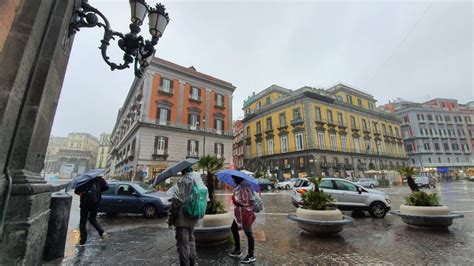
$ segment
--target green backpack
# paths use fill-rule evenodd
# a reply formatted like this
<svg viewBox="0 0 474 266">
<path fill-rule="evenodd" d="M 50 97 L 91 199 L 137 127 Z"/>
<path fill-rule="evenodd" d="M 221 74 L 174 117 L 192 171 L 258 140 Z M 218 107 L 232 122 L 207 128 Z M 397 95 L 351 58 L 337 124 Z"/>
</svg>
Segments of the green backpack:
<svg viewBox="0 0 474 266">
<path fill-rule="evenodd" d="M 184 205 L 183 209 L 184 213 L 188 218 L 197 220 L 203 218 L 205 214 L 207 206 L 207 199 L 208 193 L 207 188 L 201 188 L 194 182 L 192 193 L 190 199 L 187 200 Z"/>
</svg>

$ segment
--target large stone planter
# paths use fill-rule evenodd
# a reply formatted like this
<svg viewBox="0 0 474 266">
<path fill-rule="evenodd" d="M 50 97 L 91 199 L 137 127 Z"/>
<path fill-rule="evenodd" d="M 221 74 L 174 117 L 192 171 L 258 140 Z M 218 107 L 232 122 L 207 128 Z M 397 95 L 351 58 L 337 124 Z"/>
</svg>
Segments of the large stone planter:
<svg viewBox="0 0 474 266">
<path fill-rule="evenodd" d="M 202 227 L 196 227 L 194 234 L 197 246 L 210 246 L 219 245 L 224 243 L 228 240 L 231 233 L 231 226 L 233 221 L 233 217 L 231 213 L 227 212 L 228 213 L 221 214 L 205 215 L 202 222 Z"/>
<path fill-rule="evenodd" d="M 337 209 L 331 210 L 320 211 L 297 208 L 296 214 L 289 214 L 288 219 L 292 220 L 297 222 L 299 227 L 306 232 L 317 235 L 330 235 L 335 234 L 343 230 L 343 225 L 353 223 L 354 220 L 350 217 L 342 215 L 341 211 Z"/>
<path fill-rule="evenodd" d="M 414 227 L 423 228 L 430 228 L 434 229 L 439 228 L 445 228 L 452 225 L 452 220 L 458 218 L 463 218 L 465 215 L 458 213 L 454 212 L 450 212 L 448 206 L 417 206 L 401 205 L 399 211 L 393 211 L 391 212 L 393 215 L 400 216 L 403 222 L 410 226 Z"/>
</svg>

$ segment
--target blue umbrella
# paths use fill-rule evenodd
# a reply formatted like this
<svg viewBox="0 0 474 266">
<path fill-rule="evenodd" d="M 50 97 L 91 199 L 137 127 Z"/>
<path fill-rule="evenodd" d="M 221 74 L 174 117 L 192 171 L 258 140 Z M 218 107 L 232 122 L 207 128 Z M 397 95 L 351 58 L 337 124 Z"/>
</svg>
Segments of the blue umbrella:
<svg viewBox="0 0 474 266">
<path fill-rule="evenodd" d="M 217 178 L 222 181 L 233 187 L 236 187 L 237 185 L 233 179 L 232 176 L 236 176 L 248 181 L 254 191 L 259 191 L 260 187 L 258 182 L 255 178 L 240 171 L 234 170 L 221 170 L 216 173 Z"/>
<path fill-rule="evenodd" d="M 77 176 L 72 179 L 66 188 L 66 192 L 70 190 L 74 189 L 80 186 L 85 184 L 90 181 L 104 174 L 104 169 L 95 169 L 83 174 L 84 175 Z"/>
<path fill-rule="evenodd" d="M 154 186 L 172 176 L 177 174 L 183 170 L 197 163 L 200 160 L 193 158 L 189 158 L 184 160 L 183 160 L 172 165 L 165 169 L 159 176 L 155 178 L 152 185 L 154 188 Z"/>
</svg>

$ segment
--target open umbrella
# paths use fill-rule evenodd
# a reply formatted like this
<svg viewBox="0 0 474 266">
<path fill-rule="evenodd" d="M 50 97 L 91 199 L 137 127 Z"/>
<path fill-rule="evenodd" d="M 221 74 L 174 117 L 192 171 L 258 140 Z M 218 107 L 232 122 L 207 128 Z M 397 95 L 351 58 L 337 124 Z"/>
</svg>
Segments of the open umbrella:
<svg viewBox="0 0 474 266">
<path fill-rule="evenodd" d="M 159 183 L 174 175 L 175 175 L 185 169 L 197 163 L 200 160 L 193 158 L 189 158 L 184 160 L 183 160 L 172 165 L 165 169 L 159 176 L 155 178 L 152 185 L 155 186 Z"/>
<path fill-rule="evenodd" d="M 216 173 L 217 178 L 222 181 L 233 187 L 236 187 L 237 185 L 234 181 L 232 177 L 232 176 L 236 176 L 248 181 L 254 191 L 259 191 L 260 187 L 258 181 L 253 177 L 242 172 L 243 171 L 233 170 L 221 170 Z"/>
<path fill-rule="evenodd" d="M 66 188 L 66 192 L 70 190 L 74 189 L 80 186 L 85 184 L 90 181 L 104 174 L 104 169 L 95 169 L 83 174 L 84 175 L 77 176 L 72 179 Z"/>
</svg>

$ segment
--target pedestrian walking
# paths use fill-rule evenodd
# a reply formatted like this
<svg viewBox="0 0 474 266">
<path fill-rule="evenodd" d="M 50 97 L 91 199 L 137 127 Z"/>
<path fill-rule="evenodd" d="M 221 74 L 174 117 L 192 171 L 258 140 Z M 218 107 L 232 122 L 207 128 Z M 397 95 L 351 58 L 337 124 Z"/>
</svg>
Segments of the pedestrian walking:
<svg viewBox="0 0 474 266">
<path fill-rule="evenodd" d="M 104 239 L 107 237 L 107 233 L 103 229 L 97 221 L 97 214 L 101 199 L 101 193 L 109 188 L 108 184 L 102 176 L 98 176 L 93 179 L 75 189 L 75 194 L 80 195 L 80 223 L 79 227 L 80 231 L 80 245 L 84 245 L 87 240 L 87 230 L 86 225 L 88 219 L 90 224 L 97 230 L 101 238 Z"/>
<path fill-rule="evenodd" d="M 240 262 L 244 264 L 249 264 L 256 261 L 254 254 L 254 243 L 255 243 L 252 230 L 252 225 L 256 218 L 252 201 L 253 192 L 250 184 L 245 180 L 236 176 L 231 176 L 237 185 L 234 189 L 232 198 L 234 206 L 234 220 L 231 227 L 235 245 L 234 251 L 230 255 L 231 257 L 238 258 L 242 257 L 240 242 L 239 229 L 242 229 L 247 237 L 248 241 L 248 255 Z"/>
<path fill-rule="evenodd" d="M 198 220 L 203 218 L 207 206 L 208 194 L 207 188 L 204 184 L 199 173 L 193 171 L 193 170 L 190 166 L 182 171 L 182 176 L 177 183 L 174 188 L 171 206 L 168 221 L 169 228 L 175 227 L 176 244 L 179 257 L 180 265 L 185 266 L 195 265 L 197 262 L 197 258 L 194 234 L 194 228 Z"/>
</svg>

